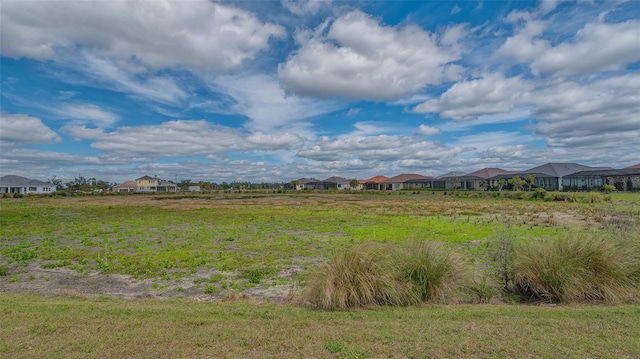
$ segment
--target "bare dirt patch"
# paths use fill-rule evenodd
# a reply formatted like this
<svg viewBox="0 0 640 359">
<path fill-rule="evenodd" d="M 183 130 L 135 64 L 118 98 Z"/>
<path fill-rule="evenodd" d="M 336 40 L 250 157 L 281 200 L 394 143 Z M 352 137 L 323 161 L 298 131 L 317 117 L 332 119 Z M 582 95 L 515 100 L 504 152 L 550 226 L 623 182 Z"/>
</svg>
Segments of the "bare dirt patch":
<svg viewBox="0 0 640 359">
<path fill-rule="evenodd" d="M 293 284 L 265 285 L 258 284 L 243 290 L 220 290 L 213 293 L 206 293 L 203 289 L 204 285 L 199 285 L 196 280 L 220 273 L 219 271 L 199 271 L 191 276 L 174 280 L 154 279 L 137 279 L 126 275 L 116 274 L 104 274 L 97 271 L 80 272 L 67 268 L 42 268 L 39 263 L 33 262 L 25 267 L 13 268 L 7 276 L 0 277 L 0 292 L 21 293 L 35 293 L 54 296 L 104 296 L 134 299 L 151 298 L 171 298 L 178 297 L 191 298 L 198 301 L 218 301 L 233 297 L 240 297 L 272 302 L 279 302 L 285 300 L 294 289 Z M 278 277 L 289 279 L 294 275 L 302 271 L 302 267 L 296 266 L 279 272 Z"/>
</svg>

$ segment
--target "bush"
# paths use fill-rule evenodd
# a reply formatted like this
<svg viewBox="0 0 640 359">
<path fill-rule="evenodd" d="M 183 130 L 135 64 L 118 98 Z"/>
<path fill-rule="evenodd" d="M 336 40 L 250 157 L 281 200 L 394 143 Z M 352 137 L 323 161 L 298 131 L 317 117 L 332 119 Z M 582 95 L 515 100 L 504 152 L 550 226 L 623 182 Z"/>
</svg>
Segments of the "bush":
<svg viewBox="0 0 640 359">
<path fill-rule="evenodd" d="M 466 264 L 457 254 L 437 243 L 425 241 L 416 241 L 408 242 L 408 245 L 399 252 L 396 259 L 398 264 L 400 281 L 405 281 L 411 283 L 414 292 L 413 296 L 417 296 L 422 301 L 434 301 L 443 297 L 446 292 L 455 288 L 457 283 L 465 279 L 466 275 L 464 268 L 466 268 Z"/>
<path fill-rule="evenodd" d="M 572 193 L 550 192 L 548 192 L 545 197 L 544 196 L 545 201 L 558 201 L 571 202 L 575 202 L 577 201 L 576 196 Z"/>
<path fill-rule="evenodd" d="M 544 300 L 569 303 L 576 302 L 601 302 L 614 303 L 627 300 L 637 299 L 640 292 L 640 246 L 636 237 L 618 242 L 590 236 L 570 237 L 566 236 L 553 241 L 533 243 L 517 248 L 514 261 L 515 282 L 522 292 Z"/>
<path fill-rule="evenodd" d="M 306 289 L 304 296 L 308 302 L 321 309 L 343 309 L 376 305 L 408 305 L 417 301 L 410 296 L 411 290 L 407 285 L 399 282 L 393 269 L 393 264 L 389 259 L 390 247 L 373 243 L 363 243 L 347 249 L 336 251 L 327 264 L 321 267 L 313 275 Z"/>
</svg>

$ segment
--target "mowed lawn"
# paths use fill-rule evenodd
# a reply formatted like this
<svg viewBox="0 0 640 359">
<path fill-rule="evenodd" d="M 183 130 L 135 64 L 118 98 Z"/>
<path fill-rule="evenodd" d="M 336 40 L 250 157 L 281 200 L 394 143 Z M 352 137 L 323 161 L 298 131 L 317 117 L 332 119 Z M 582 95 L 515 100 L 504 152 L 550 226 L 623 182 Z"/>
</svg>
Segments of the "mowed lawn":
<svg viewBox="0 0 640 359">
<path fill-rule="evenodd" d="M 0 356 L 8 358 L 190 358 L 198 357 L 219 358 L 639 358 L 640 352 L 640 306 L 560 306 L 554 307 L 515 305 L 440 305 L 339 312 L 325 312 L 287 305 L 267 304 L 244 300 L 228 302 L 203 303 L 184 300 L 128 300 L 108 298 L 49 297 L 0 293 Z"/>
</svg>

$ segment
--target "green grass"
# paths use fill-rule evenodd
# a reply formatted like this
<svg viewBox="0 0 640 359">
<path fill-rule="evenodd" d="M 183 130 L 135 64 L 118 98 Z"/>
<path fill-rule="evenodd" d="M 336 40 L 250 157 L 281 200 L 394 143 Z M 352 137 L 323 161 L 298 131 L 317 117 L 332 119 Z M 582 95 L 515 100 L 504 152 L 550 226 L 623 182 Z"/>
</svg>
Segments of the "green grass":
<svg viewBox="0 0 640 359">
<path fill-rule="evenodd" d="M 371 358 L 505 358 L 524 357 L 547 358 L 636 358 L 640 350 L 640 308 L 636 306 L 540 307 L 532 306 L 480 305 L 441 305 L 346 312 L 323 312 L 292 306 L 264 304 L 241 300 L 221 303 L 202 303 L 184 300 L 125 300 L 104 298 L 46 297 L 34 295 L 0 294 L 0 311 L 3 323 L 0 327 L 0 357 L 20 358 L 191 357 L 248 358 L 339 358 L 351 353 L 365 353 Z"/>
</svg>

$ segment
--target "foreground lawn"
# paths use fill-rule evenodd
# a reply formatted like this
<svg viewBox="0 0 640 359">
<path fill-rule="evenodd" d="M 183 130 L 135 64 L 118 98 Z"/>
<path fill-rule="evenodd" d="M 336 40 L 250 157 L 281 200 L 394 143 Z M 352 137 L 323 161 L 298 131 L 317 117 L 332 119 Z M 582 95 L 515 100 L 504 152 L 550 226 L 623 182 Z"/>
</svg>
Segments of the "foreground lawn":
<svg viewBox="0 0 640 359">
<path fill-rule="evenodd" d="M 0 358 L 103 358 L 114 357 L 143 358 L 183 357 L 252 358 L 530 358 L 637 358 L 640 352 L 640 306 L 598 306 L 544 307 L 538 306 L 478 305 L 427 306 L 404 308 L 386 308 L 348 312 L 322 312 L 294 306 L 267 304 L 243 300 L 209 303 L 181 300 L 127 300 L 111 298 L 47 297 L 33 295 L 1 293 Z"/>
</svg>

